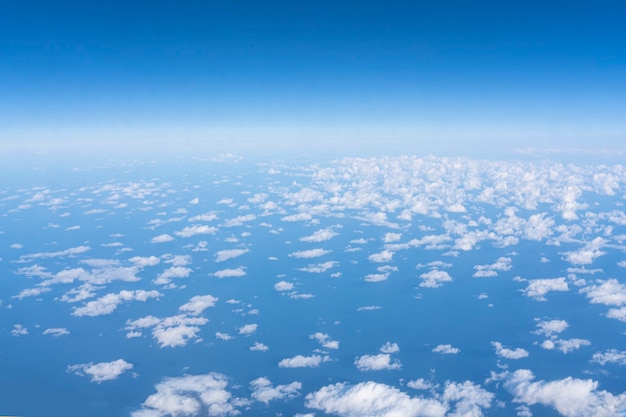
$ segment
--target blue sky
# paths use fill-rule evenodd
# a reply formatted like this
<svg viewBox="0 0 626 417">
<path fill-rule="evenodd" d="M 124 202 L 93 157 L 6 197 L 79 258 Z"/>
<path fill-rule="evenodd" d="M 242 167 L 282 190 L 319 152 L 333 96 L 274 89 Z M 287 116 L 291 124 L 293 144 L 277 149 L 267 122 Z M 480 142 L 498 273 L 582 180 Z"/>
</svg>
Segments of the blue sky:
<svg viewBox="0 0 626 417">
<path fill-rule="evenodd" d="M 161 1 L 142 2 L 22 1 L 5 5 L 0 16 L 0 140 L 5 148 L 29 146 L 51 149 L 70 143 L 74 149 L 128 148 L 167 148 L 240 150 L 270 147 L 290 149 L 394 150 L 411 152 L 489 149 L 510 150 L 519 147 L 594 148 L 623 149 L 626 126 L 626 30 L 622 21 L 626 8 L 620 1 L 570 2 L 515 2 L 481 1 L 403 2 L 271 1 L 267 2 Z"/>
</svg>

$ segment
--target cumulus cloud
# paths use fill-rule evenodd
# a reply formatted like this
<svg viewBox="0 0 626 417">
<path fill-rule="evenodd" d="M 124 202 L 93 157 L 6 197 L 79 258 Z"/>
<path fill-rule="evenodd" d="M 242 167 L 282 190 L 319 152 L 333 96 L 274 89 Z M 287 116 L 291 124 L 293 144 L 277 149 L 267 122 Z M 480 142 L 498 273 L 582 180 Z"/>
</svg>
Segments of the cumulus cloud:
<svg viewBox="0 0 626 417">
<path fill-rule="evenodd" d="M 158 285 L 165 285 L 170 284 L 172 279 L 179 278 L 187 278 L 192 271 L 190 268 L 179 266 L 172 266 L 159 275 L 155 281 L 154 279 L 154 283 Z"/>
<path fill-rule="evenodd" d="M 356 358 L 354 362 L 355 366 L 361 371 L 395 370 L 400 369 L 402 364 L 397 360 L 392 360 L 391 355 L 386 353 L 380 353 L 382 354 L 370 355 L 364 355 Z"/>
<path fill-rule="evenodd" d="M 577 251 L 569 252 L 565 252 L 565 260 L 569 262 L 574 265 L 587 265 L 592 263 L 597 258 L 607 253 L 600 249 L 605 246 L 605 242 L 603 238 L 597 237 L 587 244 L 586 243 L 584 247 Z"/>
<path fill-rule="evenodd" d="M 507 257 L 499 257 L 495 263 L 486 265 L 477 265 L 473 267 L 476 271 L 473 275 L 473 277 L 494 277 L 498 275 L 497 271 L 506 271 L 510 270 L 512 266 L 512 262 L 511 258 Z"/>
<path fill-rule="evenodd" d="M 545 296 L 548 292 L 553 291 L 559 291 L 561 292 L 570 290 L 564 277 L 559 278 L 549 279 L 540 279 L 530 280 L 525 290 L 523 290 L 524 295 L 532 298 L 538 301 L 545 301 L 547 300 Z"/>
<path fill-rule="evenodd" d="M 592 363 L 597 363 L 603 366 L 608 363 L 614 363 L 622 366 L 626 366 L 626 351 L 619 351 L 616 349 L 610 349 L 606 351 L 594 353 L 591 360 Z"/>
<path fill-rule="evenodd" d="M 330 357 L 326 356 L 314 355 L 310 356 L 296 355 L 296 356 L 289 358 L 282 359 L 278 364 L 279 367 L 284 368 L 295 368 L 314 367 L 318 367 L 321 363 L 330 361 Z"/>
<path fill-rule="evenodd" d="M 206 225 L 191 225 L 193 226 L 188 226 L 179 231 L 174 232 L 176 235 L 184 238 L 188 238 L 195 235 L 210 234 L 214 234 L 219 230 L 215 227 Z"/>
<path fill-rule="evenodd" d="M 564 320 L 546 320 L 544 321 L 539 321 L 536 325 L 538 329 L 534 333 L 547 336 L 547 337 L 551 337 L 555 334 L 561 333 L 569 327 L 568 323 Z"/>
<path fill-rule="evenodd" d="M 620 417 L 626 407 L 626 393 L 615 395 L 607 391 L 598 389 L 598 382 L 590 379 L 582 379 L 567 377 L 563 379 L 550 381 L 536 380 L 534 375 L 530 370 L 521 369 L 511 373 L 507 373 L 504 377 L 504 385 L 514 396 L 514 401 L 529 406 L 537 404 L 551 407 L 565 417 Z"/>
<path fill-rule="evenodd" d="M 48 328 L 43 331 L 44 336 L 45 335 L 50 335 L 56 337 L 62 336 L 64 335 L 68 335 L 71 333 L 65 328 Z"/>
<path fill-rule="evenodd" d="M 327 261 L 327 262 L 315 264 L 309 264 L 307 267 L 303 268 L 299 268 L 300 271 L 312 273 L 323 273 L 337 265 L 338 265 L 338 261 Z"/>
<path fill-rule="evenodd" d="M 319 332 L 317 332 L 309 336 L 310 338 L 315 340 L 319 342 L 322 346 L 323 347 L 327 349 L 338 349 L 339 347 L 339 342 L 331 339 L 331 337 L 327 334 Z"/>
<path fill-rule="evenodd" d="M 246 324 L 238 329 L 238 333 L 241 335 L 246 335 L 246 336 L 254 333 L 257 331 L 258 325 L 256 324 Z"/>
<path fill-rule="evenodd" d="M 28 329 L 24 326 L 20 324 L 15 324 L 11 332 L 12 336 L 20 336 L 27 335 L 29 334 Z"/>
<path fill-rule="evenodd" d="M 451 344 L 441 344 L 432 349 L 432 352 L 442 354 L 458 354 L 460 351 L 460 349 L 452 346 Z"/>
<path fill-rule="evenodd" d="M 261 351 L 263 352 L 269 350 L 269 348 L 268 346 L 264 344 L 259 342 L 255 342 L 255 344 L 249 348 L 252 351 Z"/>
<path fill-rule="evenodd" d="M 215 257 L 215 262 L 221 262 L 241 256 L 249 252 L 249 249 L 229 249 L 227 250 L 223 250 L 216 252 Z"/>
<path fill-rule="evenodd" d="M 208 319 L 201 317 L 190 317 L 184 314 L 160 318 L 153 316 L 147 316 L 132 321 L 128 319 L 125 328 L 128 332 L 136 334 L 144 329 L 152 329 L 152 336 L 160 345 L 160 347 L 172 347 L 185 346 L 189 340 L 196 338 L 201 326 L 207 323 Z"/>
<path fill-rule="evenodd" d="M 218 300 L 218 298 L 211 295 L 198 295 L 193 297 L 186 303 L 179 307 L 180 311 L 188 313 L 192 315 L 200 315 L 205 309 L 216 306 L 214 305 Z"/>
<path fill-rule="evenodd" d="M 75 374 L 81 376 L 87 375 L 91 377 L 91 382 L 95 382 L 99 383 L 105 381 L 114 380 L 127 371 L 133 369 L 133 364 L 121 359 L 109 362 L 93 363 L 92 362 L 83 364 L 69 365 L 67 371 Z"/>
<path fill-rule="evenodd" d="M 45 259 L 57 257 L 63 257 L 68 256 L 70 257 L 87 252 L 92 249 L 88 246 L 79 246 L 66 249 L 61 251 L 51 252 L 42 252 L 33 254 L 29 254 L 21 256 L 20 259 L 26 262 L 31 261 L 35 259 Z"/>
<path fill-rule="evenodd" d="M 189 375 L 173 378 L 167 378 L 155 386 L 156 392 L 148 397 L 142 404 L 141 409 L 131 413 L 132 417 L 196 416 L 203 414 L 211 417 L 224 416 L 232 416 L 240 414 L 239 408 L 249 404 L 249 401 L 235 397 L 227 390 L 228 380 L 225 375 L 217 373 L 210 373 L 201 375 Z"/>
<path fill-rule="evenodd" d="M 168 234 L 162 234 L 152 238 L 150 241 L 152 243 L 162 243 L 169 242 L 175 240 L 173 239 L 175 238 Z"/>
<path fill-rule="evenodd" d="M 234 269 L 226 269 L 218 271 L 215 272 L 210 275 L 212 275 L 218 278 L 236 278 L 241 277 L 247 275 L 243 267 L 239 267 Z"/>
<path fill-rule="evenodd" d="M 302 387 L 301 382 L 293 382 L 289 384 L 273 386 L 270 380 L 264 377 L 260 377 L 250 382 L 250 386 L 252 391 L 251 396 L 255 401 L 261 402 L 267 404 L 271 401 L 276 400 L 282 400 L 294 398 L 300 395 L 299 391 Z"/>
<path fill-rule="evenodd" d="M 397 343 L 386 342 L 379 350 L 383 353 L 389 354 L 396 353 L 400 351 L 400 349 Z"/>
<path fill-rule="evenodd" d="M 312 235 L 300 238 L 299 240 L 305 242 L 321 242 L 329 240 L 338 235 L 338 233 L 329 228 L 324 228 L 326 229 L 321 229 L 313 233 Z"/>
<path fill-rule="evenodd" d="M 77 317 L 86 316 L 91 316 L 91 317 L 110 314 L 117 309 L 118 306 L 124 302 L 136 301 L 140 301 L 144 302 L 151 298 L 157 298 L 163 295 L 155 290 L 148 291 L 142 290 L 129 291 L 127 290 L 123 290 L 118 293 L 110 293 L 96 300 L 88 302 L 84 306 L 73 309 L 72 315 Z"/>
<path fill-rule="evenodd" d="M 279 281 L 278 283 L 274 284 L 274 289 L 279 292 L 290 291 L 294 288 L 294 284 L 286 281 Z"/>
<path fill-rule="evenodd" d="M 443 282 L 447 282 L 452 281 L 451 276 L 445 271 L 434 269 L 420 275 L 420 279 L 423 281 L 419 285 L 420 287 L 431 288 L 436 288 L 441 286 Z"/>
<path fill-rule="evenodd" d="M 576 338 L 570 339 L 564 339 L 552 338 L 544 341 L 541 345 L 541 347 L 548 350 L 557 349 L 566 354 L 578 349 L 583 346 L 588 346 L 592 343 L 585 339 Z"/>
<path fill-rule="evenodd" d="M 394 252 L 393 252 L 389 250 L 383 250 L 383 251 L 369 255 L 368 258 L 371 262 L 380 263 L 384 263 L 389 262 L 393 259 Z"/>
<path fill-rule="evenodd" d="M 318 248 L 317 249 L 313 249 L 293 252 L 294 253 L 289 254 L 290 257 L 299 258 L 309 259 L 310 258 L 320 257 L 325 255 L 331 252 L 332 251 L 324 249 Z"/>
<path fill-rule="evenodd" d="M 585 287 L 579 290 L 580 293 L 586 294 L 592 304 L 602 304 L 610 306 L 620 306 L 626 304 L 626 286 L 625 286 L 615 279 L 611 279 L 604 281 L 599 281 L 600 285 L 594 285 Z"/>
<path fill-rule="evenodd" d="M 502 358 L 507 359 L 514 359 L 512 360 L 518 359 L 525 358 L 529 356 L 529 352 L 522 348 L 510 349 L 505 347 L 499 342 L 491 342 L 492 346 L 494 346 L 497 355 Z"/>
</svg>

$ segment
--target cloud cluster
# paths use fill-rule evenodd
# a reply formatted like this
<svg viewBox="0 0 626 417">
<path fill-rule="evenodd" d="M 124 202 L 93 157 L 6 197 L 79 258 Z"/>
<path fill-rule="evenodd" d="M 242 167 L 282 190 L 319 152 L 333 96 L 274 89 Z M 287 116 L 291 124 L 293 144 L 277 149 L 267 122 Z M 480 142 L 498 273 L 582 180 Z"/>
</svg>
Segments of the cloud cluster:
<svg viewBox="0 0 626 417">
<path fill-rule="evenodd" d="M 104 381 L 115 380 L 124 373 L 134 368 L 134 365 L 122 359 L 119 359 L 111 362 L 90 363 L 71 365 L 67 366 L 67 371 L 81 376 L 86 375 L 91 376 L 91 382 L 95 382 L 99 383 Z"/>
</svg>

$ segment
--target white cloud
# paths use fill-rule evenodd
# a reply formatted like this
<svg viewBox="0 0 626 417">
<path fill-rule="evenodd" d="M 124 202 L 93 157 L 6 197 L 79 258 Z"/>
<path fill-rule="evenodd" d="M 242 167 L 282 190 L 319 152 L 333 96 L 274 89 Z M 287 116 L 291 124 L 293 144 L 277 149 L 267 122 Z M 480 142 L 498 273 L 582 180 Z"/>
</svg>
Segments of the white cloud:
<svg viewBox="0 0 626 417">
<path fill-rule="evenodd" d="M 186 312 L 192 315 L 200 315 L 205 309 L 216 306 L 214 305 L 218 300 L 218 298 L 211 295 L 198 295 L 192 297 L 187 303 L 179 307 L 179 311 Z"/>
<path fill-rule="evenodd" d="M 140 301 L 144 302 L 151 298 L 157 298 L 163 295 L 155 290 L 148 291 L 142 290 L 128 291 L 130 290 L 123 290 L 118 293 L 109 293 L 96 300 L 88 302 L 88 303 L 81 307 L 75 308 L 71 315 L 78 317 L 85 316 L 91 317 L 111 314 L 118 306 L 124 302 L 136 301 Z"/>
<path fill-rule="evenodd" d="M 289 254 L 290 257 L 299 258 L 309 259 L 310 258 L 320 257 L 325 255 L 331 252 L 332 251 L 324 249 L 318 248 L 317 249 L 313 249 L 293 252 L 294 253 Z"/>
<path fill-rule="evenodd" d="M 626 366 L 626 351 L 619 351 L 616 349 L 610 349 L 606 351 L 594 353 L 591 360 L 592 363 L 597 363 L 603 366 L 608 363 L 614 363 L 622 366 Z"/>
<path fill-rule="evenodd" d="M 378 273 L 376 274 L 369 274 L 364 277 L 365 282 L 379 282 L 387 280 L 389 276 L 389 273 Z"/>
<path fill-rule="evenodd" d="M 56 337 L 62 336 L 64 335 L 68 335 L 71 333 L 65 328 L 49 328 L 43 331 L 44 336 L 45 335 L 50 335 Z"/>
<path fill-rule="evenodd" d="M 218 230 L 216 227 L 204 225 L 194 225 L 183 228 L 181 231 L 177 231 L 174 233 L 178 236 L 186 238 L 196 235 L 203 234 L 215 234 Z"/>
<path fill-rule="evenodd" d="M 306 396 L 306 407 L 319 410 L 327 414 L 335 414 L 341 417 L 360 417 L 364 416 L 375 417 L 443 417 L 449 407 L 434 399 L 427 399 L 416 397 L 411 397 L 391 386 L 370 381 L 351 386 L 344 383 L 339 383 L 322 387 L 321 389 Z"/>
<path fill-rule="evenodd" d="M 309 336 L 310 338 L 318 341 L 322 346 L 323 347 L 327 349 L 338 349 L 339 347 L 339 342 L 331 339 L 329 335 L 324 333 L 318 332 L 315 333 Z"/>
<path fill-rule="evenodd" d="M 218 216 L 213 212 L 209 212 L 191 217 L 187 220 L 191 222 L 197 222 L 195 221 L 202 222 L 207 222 L 212 221 L 218 219 Z"/>
<path fill-rule="evenodd" d="M 92 363 L 69 365 L 67 369 L 68 372 L 72 372 L 79 376 L 88 375 L 91 377 L 91 382 L 97 382 L 99 383 L 105 381 L 114 380 L 127 371 L 132 370 L 134 365 L 122 359 L 109 362 Z"/>
<path fill-rule="evenodd" d="M 361 312 L 362 311 L 374 311 L 382 309 L 383 308 L 381 306 L 371 305 L 368 306 L 362 306 L 357 308 L 357 311 Z"/>
<path fill-rule="evenodd" d="M 321 273 L 325 272 L 330 269 L 339 264 L 337 261 L 327 261 L 327 262 L 315 264 L 309 264 L 306 268 L 302 268 L 297 269 L 304 272 L 315 273 Z"/>
<path fill-rule="evenodd" d="M 539 321 L 537 324 L 538 329 L 534 333 L 538 334 L 542 334 L 548 337 L 552 337 L 555 334 L 561 333 L 569 327 L 568 323 L 564 320 L 551 320 L 547 321 Z"/>
<path fill-rule="evenodd" d="M 154 256 L 146 257 L 136 256 L 131 258 L 130 257 L 129 261 L 140 267 L 154 266 L 160 263 L 160 258 Z"/>
<path fill-rule="evenodd" d="M 382 354 L 370 355 L 365 355 L 355 358 L 354 365 L 361 371 L 393 370 L 401 369 L 401 363 L 397 360 L 392 360 L 391 355 L 386 353 L 380 353 Z"/>
<path fill-rule="evenodd" d="M 49 258 L 69 256 L 71 257 L 91 250 L 90 246 L 80 246 L 76 247 L 70 248 L 62 251 L 52 252 L 44 252 L 32 254 L 24 255 L 19 258 L 25 261 L 31 261 L 35 259 L 45 259 Z"/>
<path fill-rule="evenodd" d="M 507 257 L 499 257 L 495 263 L 486 265 L 477 265 L 473 268 L 477 270 L 473 275 L 473 277 L 494 277 L 498 275 L 497 272 L 500 271 L 506 271 L 510 270 L 512 266 L 512 262 L 511 258 Z"/>
<path fill-rule="evenodd" d="M 338 235 L 338 233 L 329 228 L 321 229 L 313 233 L 312 235 L 300 238 L 299 240 L 305 242 L 313 242 L 317 243 L 329 240 Z"/>
<path fill-rule="evenodd" d="M 579 290 L 580 293 L 586 293 L 592 304 L 602 304 L 610 306 L 621 306 L 626 304 L 626 286 L 625 286 L 615 279 L 610 279 L 605 281 L 601 281 L 600 285 L 589 286 Z"/>
<path fill-rule="evenodd" d="M 452 346 L 453 345 L 447 344 L 441 344 L 432 349 L 432 352 L 436 353 L 445 354 L 458 354 L 460 351 L 460 349 Z"/>
<path fill-rule="evenodd" d="M 150 241 L 152 243 L 162 243 L 169 242 L 175 240 L 173 239 L 175 238 L 168 234 L 162 234 L 152 238 Z"/>
<path fill-rule="evenodd" d="M 391 261 L 393 257 L 394 254 L 395 253 L 389 250 L 384 250 L 380 252 L 372 254 L 368 256 L 368 260 L 372 262 L 381 263 L 386 263 Z"/>
<path fill-rule="evenodd" d="M 449 274 L 445 271 L 438 270 L 436 269 L 431 270 L 431 271 L 421 274 L 420 277 L 422 281 L 419 285 L 426 288 L 436 288 L 441 286 L 443 282 L 447 282 L 452 281 L 452 279 Z"/>
<path fill-rule="evenodd" d="M 510 349 L 505 347 L 499 342 L 491 342 L 492 346 L 494 346 L 497 356 L 507 359 L 511 359 L 513 360 L 518 359 L 525 358 L 529 356 L 529 352 L 522 348 Z"/>
<path fill-rule="evenodd" d="M 572 264 L 577 265 L 584 265 L 591 264 L 597 258 L 607 253 L 599 249 L 605 246 L 605 242 L 603 238 L 597 237 L 586 244 L 584 247 L 577 251 L 565 253 L 565 259 Z"/>
<path fill-rule="evenodd" d="M 617 417 L 621 416 L 626 405 L 626 393 L 615 395 L 603 390 L 598 390 L 599 382 L 589 379 L 581 379 L 570 377 L 558 380 L 548 381 L 535 381 L 535 377 L 530 370 L 522 369 L 506 375 L 504 385 L 514 396 L 514 401 L 528 406 L 538 404 L 551 407 L 565 417 Z"/>
<path fill-rule="evenodd" d="M 381 353 L 391 354 L 396 353 L 400 351 L 400 349 L 397 343 L 386 342 L 380 349 Z"/>
<path fill-rule="evenodd" d="M 201 317 L 190 317 L 183 314 L 162 318 L 158 318 L 154 316 L 148 316 L 132 321 L 127 321 L 125 329 L 130 332 L 133 332 L 147 328 L 152 328 L 152 334 L 154 339 L 158 341 L 161 347 L 170 347 L 185 346 L 189 340 L 194 339 L 200 330 L 199 326 L 206 324 L 208 319 Z"/>
<path fill-rule="evenodd" d="M 294 284 L 286 281 L 279 281 L 278 283 L 274 284 L 274 289 L 277 291 L 289 291 L 293 289 L 294 288 Z"/>
<path fill-rule="evenodd" d="M 155 386 L 157 392 L 150 395 L 142 404 L 142 408 L 131 413 L 132 417 L 198 416 L 202 414 L 212 417 L 223 416 L 232 416 L 240 414 L 238 408 L 247 405 L 248 401 L 235 397 L 227 390 L 228 382 L 226 376 L 218 373 L 210 373 L 201 375 L 189 375 L 173 378 L 167 378 Z"/>
<path fill-rule="evenodd" d="M 216 332 L 215 336 L 216 336 L 217 339 L 224 340 L 230 340 L 234 338 L 230 335 L 226 333 L 220 332 Z"/>
<path fill-rule="evenodd" d="M 256 216 L 253 214 L 247 214 L 249 215 L 244 215 L 229 219 L 224 222 L 224 226 L 227 227 L 235 227 L 244 225 L 245 223 L 256 219 Z"/>
<path fill-rule="evenodd" d="M 249 348 L 252 351 L 261 351 L 263 352 L 269 350 L 269 348 L 268 346 L 264 344 L 259 342 L 255 342 L 255 344 Z"/>
<path fill-rule="evenodd" d="M 296 355 L 296 356 L 289 358 L 282 359 L 278 364 L 279 367 L 284 368 L 293 368 L 314 367 L 318 367 L 321 363 L 330 361 L 329 356 L 325 356 L 315 355 L 310 356 Z"/>
<path fill-rule="evenodd" d="M 281 218 L 282 221 L 288 222 L 307 221 L 312 219 L 312 218 L 311 214 L 305 212 L 301 212 L 301 213 L 294 214 Z"/>
<path fill-rule="evenodd" d="M 12 336 L 19 336 L 28 335 L 29 333 L 27 329 L 27 328 L 20 324 L 15 324 L 14 327 L 11 332 Z"/>
<path fill-rule="evenodd" d="M 395 242 L 400 240 L 402 235 L 401 233 L 393 233 L 389 232 L 384 235 L 382 239 L 384 243 L 388 243 Z"/>
<path fill-rule="evenodd" d="M 246 336 L 254 333 L 257 331 L 258 325 L 256 324 L 246 324 L 238 329 L 238 333 L 241 335 L 246 335 Z"/>
<path fill-rule="evenodd" d="M 551 338 L 553 339 L 545 340 L 540 346 L 543 348 L 549 350 L 556 349 L 566 354 L 573 351 L 578 349 L 583 346 L 588 346 L 592 343 L 585 339 L 576 338 L 572 339 L 565 339 Z"/>
<path fill-rule="evenodd" d="M 411 380 L 407 382 L 407 387 L 418 390 L 430 390 L 432 389 L 436 386 L 430 382 L 429 382 L 422 378 L 420 378 L 416 380 Z"/>
<path fill-rule="evenodd" d="M 281 400 L 294 398 L 300 395 L 299 391 L 302 387 L 301 382 L 293 382 L 289 384 L 273 386 L 270 380 L 264 377 L 260 377 L 250 382 L 250 386 L 252 390 L 251 397 L 256 401 L 267 404 L 273 400 Z"/>
<path fill-rule="evenodd" d="M 542 279 L 530 280 L 527 287 L 523 292 L 526 296 L 533 298 L 538 301 L 545 301 L 547 300 L 545 296 L 548 292 L 553 291 L 559 291 L 561 292 L 570 290 L 564 277 L 559 278 L 549 279 Z"/>
<path fill-rule="evenodd" d="M 215 262 L 221 262 L 241 256 L 249 252 L 249 249 L 229 249 L 227 250 L 223 250 L 216 252 L 215 257 Z"/>
<path fill-rule="evenodd" d="M 172 279 L 179 278 L 187 278 L 192 271 L 190 268 L 179 266 L 172 266 L 159 275 L 155 281 L 154 279 L 154 283 L 158 285 L 165 285 L 170 284 Z"/>
<path fill-rule="evenodd" d="M 224 278 L 233 278 L 241 277 L 247 275 L 243 267 L 239 267 L 234 269 L 226 269 L 218 271 L 212 274 L 210 274 L 214 276 L 221 279 Z"/>
</svg>

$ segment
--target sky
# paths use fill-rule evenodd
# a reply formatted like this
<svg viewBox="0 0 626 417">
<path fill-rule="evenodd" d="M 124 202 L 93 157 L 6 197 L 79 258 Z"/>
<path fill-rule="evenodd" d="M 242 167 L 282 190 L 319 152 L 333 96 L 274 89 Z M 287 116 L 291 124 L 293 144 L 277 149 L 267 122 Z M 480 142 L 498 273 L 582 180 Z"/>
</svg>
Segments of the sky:
<svg viewBox="0 0 626 417">
<path fill-rule="evenodd" d="M 325 150 L 387 152 L 460 152 L 536 148 L 625 150 L 626 114 L 626 5 L 619 1 L 512 1 L 411 1 L 263 1 L 197 1 L 103 2 L 28 0 L 4 3 L 0 18 L 0 143 L 5 150 L 187 150 Z"/>
</svg>

